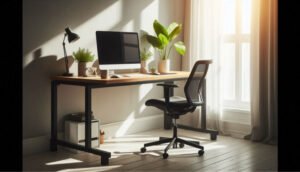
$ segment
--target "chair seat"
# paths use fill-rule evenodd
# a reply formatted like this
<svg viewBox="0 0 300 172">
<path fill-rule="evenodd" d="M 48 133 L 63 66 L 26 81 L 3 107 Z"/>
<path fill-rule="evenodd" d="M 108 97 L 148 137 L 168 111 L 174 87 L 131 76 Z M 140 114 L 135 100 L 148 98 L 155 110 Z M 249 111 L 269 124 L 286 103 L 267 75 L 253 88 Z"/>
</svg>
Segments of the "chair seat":
<svg viewBox="0 0 300 172">
<path fill-rule="evenodd" d="M 187 103 L 187 99 L 183 97 L 177 96 L 174 96 L 170 97 L 170 102 L 183 102 Z M 203 105 L 203 102 L 199 102 L 195 101 L 192 103 L 194 106 L 198 106 Z M 158 100 L 165 101 L 165 98 L 160 98 L 162 99 L 158 99 Z"/>
<path fill-rule="evenodd" d="M 153 106 L 164 111 L 168 111 L 168 115 L 172 116 L 172 118 L 177 118 L 181 115 L 183 115 L 189 112 L 193 112 L 196 108 L 196 106 L 192 105 L 189 103 L 188 103 L 186 99 L 177 97 L 174 97 L 170 99 L 170 103 L 168 104 L 168 108 L 164 100 L 160 99 L 151 99 L 145 102 L 146 106 Z"/>
</svg>

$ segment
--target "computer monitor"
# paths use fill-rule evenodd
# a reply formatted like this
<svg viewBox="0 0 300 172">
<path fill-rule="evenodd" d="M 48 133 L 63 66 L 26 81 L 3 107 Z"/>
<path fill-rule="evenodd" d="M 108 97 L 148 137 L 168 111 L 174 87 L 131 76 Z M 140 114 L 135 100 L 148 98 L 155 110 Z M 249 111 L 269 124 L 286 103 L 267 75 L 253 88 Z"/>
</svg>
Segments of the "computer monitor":
<svg viewBox="0 0 300 172">
<path fill-rule="evenodd" d="M 137 32 L 124 32 L 102 31 L 96 31 L 97 50 L 98 54 L 99 66 L 101 70 L 106 70 L 129 69 L 136 69 L 140 68 L 140 59 L 139 40 Z"/>
</svg>

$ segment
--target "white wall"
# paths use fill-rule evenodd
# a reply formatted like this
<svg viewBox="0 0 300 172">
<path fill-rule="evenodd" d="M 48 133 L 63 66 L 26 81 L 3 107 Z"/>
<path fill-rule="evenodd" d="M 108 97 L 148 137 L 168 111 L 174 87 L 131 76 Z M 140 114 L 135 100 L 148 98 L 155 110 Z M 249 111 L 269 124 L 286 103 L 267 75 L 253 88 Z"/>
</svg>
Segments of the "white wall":
<svg viewBox="0 0 300 172">
<path fill-rule="evenodd" d="M 183 16 L 184 5 L 182 0 L 91 0 L 87 1 L 77 0 L 62 1 L 58 0 L 24 0 L 23 3 L 23 139 L 26 139 L 48 135 L 50 134 L 50 76 L 62 74 L 65 70 L 64 65 L 62 43 L 65 27 L 69 26 L 71 30 L 80 35 L 80 39 L 72 44 L 66 43 L 68 55 L 79 48 L 88 48 L 97 56 L 95 35 L 95 31 L 100 30 L 123 31 L 129 31 L 138 32 L 142 29 L 154 34 L 152 26 L 153 20 L 157 19 L 164 24 L 169 24 L 174 21 L 179 23 L 183 23 L 184 14 Z M 133 86 L 106 88 L 93 90 L 92 101 L 92 107 L 95 117 L 101 120 L 101 124 L 106 124 L 111 123 L 160 114 L 162 113 L 154 108 L 145 108 L 144 103 L 146 99 L 153 98 L 162 97 L 162 88 L 157 88 L 152 83 L 140 86 Z M 62 131 L 62 118 L 64 114 L 75 112 L 84 111 L 84 89 L 80 87 L 60 85 L 58 91 L 58 109 L 59 131 Z M 180 57 L 175 55 L 171 61 L 171 69 L 179 71 L 181 62 Z M 77 74 L 77 63 L 71 60 L 70 72 Z M 98 65 L 96 61 L 94 65 Z"/>
</svg>

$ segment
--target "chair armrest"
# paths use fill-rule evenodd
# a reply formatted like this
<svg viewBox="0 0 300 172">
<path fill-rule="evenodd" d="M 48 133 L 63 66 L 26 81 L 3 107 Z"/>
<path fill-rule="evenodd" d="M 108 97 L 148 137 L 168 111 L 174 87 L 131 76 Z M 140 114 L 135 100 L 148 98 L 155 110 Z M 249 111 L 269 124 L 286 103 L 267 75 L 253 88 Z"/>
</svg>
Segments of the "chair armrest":
<svg viewBox="0 0 300 172">
<path fill-rule="evenodd" d="M 157 86 L 161 86 L 169 88 L 174 88 L 178 87 L 178 86 L 174 84 L 169 84 L 166 83 L 162 84 L 157 84 Z"/>
<path fill-rule="evenodd" d="M 164 88 L 164 95 L 165 101 L 167 105 L 167 109 L 168 108 L 168 104 L 170 100 L 170 92 L 172 88 L 178 87 L 178 86 L 172 83 L 164 83 L 162 84 L 157 84 L 157 86 L 163 86 Z"/>
</svg>

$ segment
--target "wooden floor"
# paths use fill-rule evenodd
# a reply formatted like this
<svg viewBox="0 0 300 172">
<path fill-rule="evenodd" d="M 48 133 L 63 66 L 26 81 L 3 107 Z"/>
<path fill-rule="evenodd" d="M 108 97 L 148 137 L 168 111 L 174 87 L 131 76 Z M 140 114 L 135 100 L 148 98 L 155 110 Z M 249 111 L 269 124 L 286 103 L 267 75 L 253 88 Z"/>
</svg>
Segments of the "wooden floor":
<svg viewBox="0 0 300 172">
<path fill-rule="evenodd" d="M 218 136 L 217 141 L 210 141 L 208 134 L 179 129 L 178 133 L 181 138 L 192 140 L 198 140 L 204 146 L 205 152 L 203 156 L 199 158 L 197 149 L 185 145 L 184 148 L 170 149 L 168 159 L 162 159 L 162 153 L 166 145 L 148 147 L 146 153 L 140 153 L 140 149 L 144 143 L 153 141 L 158 139 L 157 135 L 167 137 L 172 135 L 171 130 L 167 130 L 159 129 L 107 140 L 100 146 L 102 150 L 110 151 L 112 155 L 108 166 L 101 166 L 100 161 L 100 157 L 92 154 L 82 152 L 76 153 L 71 152 L 59 146 L 58 152 L 46 152 L 23 157 L 23 170 L 26 171 L 199 171 L 203 172 L 208 171 L 277 171 L 277 146 L 273 146 L 225 136 Z"/>
</svg>

